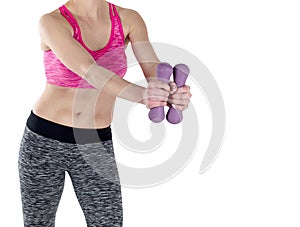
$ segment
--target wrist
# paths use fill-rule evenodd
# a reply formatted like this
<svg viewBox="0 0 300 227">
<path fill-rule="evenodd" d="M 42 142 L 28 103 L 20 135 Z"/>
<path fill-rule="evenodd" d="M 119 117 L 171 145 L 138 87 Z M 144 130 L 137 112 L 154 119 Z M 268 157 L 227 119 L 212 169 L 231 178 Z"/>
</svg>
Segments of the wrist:
<svg viewBox="0 0 300 227">
<path fill-rule="evenodd" d="M 140 101 L 138 103 L 142 104 L 146 106 L 147 104 L 147 89 L 143 87 L 142 88 L 141 94 L 142 93 Z"/>
</svg>

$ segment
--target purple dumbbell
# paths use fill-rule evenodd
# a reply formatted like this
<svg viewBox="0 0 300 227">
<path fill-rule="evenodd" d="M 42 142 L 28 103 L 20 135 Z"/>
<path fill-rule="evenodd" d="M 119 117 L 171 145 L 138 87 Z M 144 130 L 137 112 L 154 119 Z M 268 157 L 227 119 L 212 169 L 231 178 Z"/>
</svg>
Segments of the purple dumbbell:
<svg viewBox="0 0 300 227">
<path fill-rule="evenodd" d="M 185 85 L 186 80 L 190 71 L 187 65 L 183 64 L 176 64 L 173 70 L 174 83 L 175 82 L 178 88 L 184 85 Z M 176 109 L 172 107 L 170 107 L 167 113 L 167 117 L 166 117 L 168 121 L 169 122 L 173 124 L 177 124 L 181 122 L 183 118 L 182 111 Z"/>
<path fill-rule="evenodd" d="M 157 73 L 157 79 L 164 82 L 168 83 L 173 70 L 172 66 L 170 64 L 163 62 L 165 63 L 162 63 L 158 64 L 156 71 Z M 148 115 L 150 120 L 156 123 L 158 123 L 164 120 L 165 116 L 164 107 L 162 106 L 158 106 L 160 107 L 155 107 L 150 110 Z"/>
</svg>

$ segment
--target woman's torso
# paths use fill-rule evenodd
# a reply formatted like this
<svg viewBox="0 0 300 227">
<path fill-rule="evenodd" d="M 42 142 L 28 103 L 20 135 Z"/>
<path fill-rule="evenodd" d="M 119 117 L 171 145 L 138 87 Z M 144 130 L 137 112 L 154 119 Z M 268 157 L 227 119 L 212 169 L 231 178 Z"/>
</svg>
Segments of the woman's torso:
<svg viewBox="0 0 300 227">
<path fill-rule="evenodd" d="M 115 102 L 115 98 L 103 93 L 96 89 L 86 88 L 77 88 L 63 87 L 48 83 L 46 83 L 45 90 L 35 104 L 32 111 L 37 115 L 51 121 L 61 124 L 74 127 L 85 128 L 101 128 L 109 126 L 111 124 Z M 75 16 L 81 31 L 81 35 L 84 43 L 90 50 L 98 50 L 107 45 L 110 36 L 111 24 L 109 20 L 96 24 L 98 23 L 88 25 Z M 126 10 L 120 7 L 116 7 L 121 21 L 126 46 L 128 41 L 129 26 L 123 16 L 122 12 Z M 61 14 L 61 12 L 57 9 L 50 13 L 60 18 L 61 23 L 63 23 L 73 32 L 73 28 Z M 41 39 L 41 47 L 44 52 L 50 49 L 42 41 Z M 66 3 L 65 6 L 69 6 Z"/>
</svg>

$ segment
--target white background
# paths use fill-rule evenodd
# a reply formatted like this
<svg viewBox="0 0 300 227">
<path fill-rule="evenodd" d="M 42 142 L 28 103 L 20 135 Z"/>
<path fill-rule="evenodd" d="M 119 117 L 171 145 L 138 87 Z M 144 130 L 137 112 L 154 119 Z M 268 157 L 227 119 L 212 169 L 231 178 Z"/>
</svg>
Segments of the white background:
<svg viewBox="0 0 300 227">
<path fill-rule="evenodd" d="M 194 1 L 160 0 L 142 1 L 135 0 L 124 1 L 112 1 L 121 6 L 135 9 L 142 15 L 147 25 L 151 41 L 169 43 L 185 49 L 198 57 L 207 66 L 219 85 L 226 105 L 226 135 L 220 154 L 212 167 L 202 175 L 198 174 L 200 163 L 206 148 L 211 125 L 207 104 L 201 93 L 194 88 L 192 101 L 194 105 L 199 107 L 199 118 L 201 133 L 199 140 L 199 149 L 187 167 L 176 177 L 164 184 L 146 189 L 137 189 L 123 188 L 124 220 L 124 227 L 160 227 L 169 226 L 210 227 L 229 226 L 234 227 L 299 226 L 300 196 L 299 176 L 300 172 L 299 139 L 300 129 L 299 86 L 299 72 L 300 38 L 299 27 L 300 15 L 298 0 L 264 0 Z M 39 16 L 60 6 L 65 1 L 7 1 L 1 3 L 1 97 L 1 155 L 0 163 L 1 185 L 0 190 L 1 226 L 22 226 L 22 215 L 17 166 L 19 144 L 28 115 L 33 105 L 43 90 L 45 81 L 37 24 Z M 63 196 L 57 214 L 56 227 L 70 226 L 75 227 L 85 226 L 84 218 L 67 175 Z M 119 145 L 115 145 L 118 160 L 126 161 Z M 133 132 L 138 123 L 130 122 Z"/>
</svg>

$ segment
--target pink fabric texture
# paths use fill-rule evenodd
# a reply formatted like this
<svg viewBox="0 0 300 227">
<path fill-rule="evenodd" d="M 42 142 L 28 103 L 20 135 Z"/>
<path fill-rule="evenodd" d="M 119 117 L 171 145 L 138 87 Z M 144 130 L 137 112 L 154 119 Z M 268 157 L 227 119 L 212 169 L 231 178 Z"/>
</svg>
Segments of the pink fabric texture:
<svg viewBox="0 0 300 227">
<path fill-rule="evenodd" d="M 127 60 L 125 52 L 124 34 L 121 22 L 118 13 L 114 4 L 108 2 L 109 6 L 109 10 L 111 21 L 111 32 L 109 40 L 105 47 L 99 50 L 94 51 L 89 49 L 84 43 L 82 39 L 79 25 L 74 17 L 64 4 L 59 9 L 61 13 L 67 20 L 73 28 L 74 32 L 73 38 L 74 38 L 91 54 L 97 63 L 99 65 L 113 72 L 122 78 L 123 78 L 127 70 Z M 86 88 L 95 88 L 81 77 L 69 69 L 63 64 L 61 62 L 51 50 L 49 50 L 44 52 L 44 62 L 46 78 L 47 78 L 47 83 L 65 87 Z"/>
</svg>

